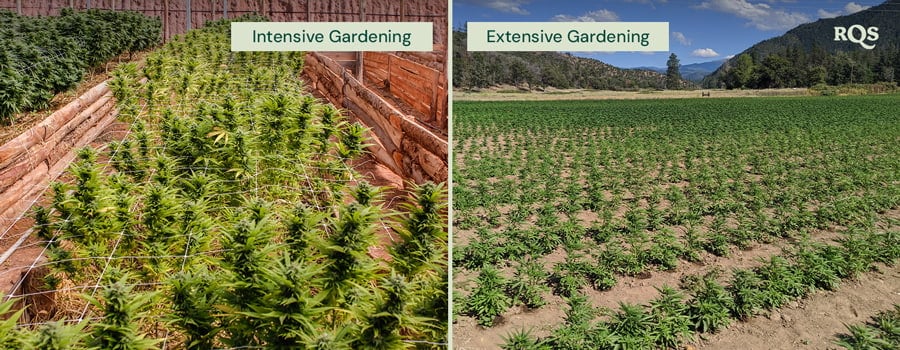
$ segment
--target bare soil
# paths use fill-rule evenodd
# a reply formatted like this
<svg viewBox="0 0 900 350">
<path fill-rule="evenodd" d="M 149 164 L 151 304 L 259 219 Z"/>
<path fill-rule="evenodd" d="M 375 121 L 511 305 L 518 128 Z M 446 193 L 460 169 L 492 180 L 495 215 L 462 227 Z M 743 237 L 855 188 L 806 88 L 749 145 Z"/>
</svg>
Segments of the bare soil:
<svg viewBox="0 0 900 350">
<path fill-rule="evenodd" d="M 900 303 L 900 264 L 892 267 L 881 267 L 879 271 L 865 274 L 855 281 L 844 282 L 838 290 L 833 292 L 818 292 L 806 299 L 774 311 L 768 315 L 753 318 L 747 322 L 737 322 L 717 334 L 707 335 L 705 339 L 699 339 L 692 344 L 698 349 L 743 349 L 752 350 L 775 349 L 839 349 L 834 343 L 837 334 L 848 333 L 845 325 L 864 323 L 877 312 L 892 309 L 894 304 Z"/>
<path fill-rule="evenodd" d="M 765 327 L 765 316 L 756 317 L 745 323 L 736 321 L 724 334 L 732 330 L 745 337 L 743 341 L 731 341 L 728 336 L 708 335 L 710 341 L 690 344 L 694 347 L 720 349 L 788 349 L 799 348 L 790 342 L 798 334 L 809 335 L 804 341 L 812 345 L 807 349 L 825 349 L 835 334 L 842 331 L 842 324 L 848 317 L 829 311 L 828 302 L 833 302 L 835 307 L 850 305 L 841 312 L 852 313 L 861 321 L 879 311 L 890 308 L 893 303 L 900 303 L 900 267 L 881 267 L 881 271 L 862 275 L 858 281 L 845 281 L 837 291 L 816 293 L 805 300 L 793 302 L 790 307 L 774 311 L 775 315 L 788 315 L 784 327 L 794 327 L 792 331 L 787 331 L 782 345 L 771 347 L 767 341 L 768 333 L 779 326 Z M 606 291 L 597 291 L 588 286 L 581 288 L 593 306 L 603 309 L 617 309 L 620 303 L 645 304 L 660 295 L 656 289 L 663 286 L 678 287 L 684 276 L 701 275 L 716 269 L 724 281 L 730 278 L 733 268 L 748 269 L 762 265 L 765 259 L 782 254 L 783 250 L 795 245 L 794 239 L 781 239 L 770 243 L 753 245 L 750 249 L 742 250 L 733 247 L 728 257 L 720 257 L 701 251 L 701 263 L 679 262 L 677 269 L 665 272 L 648 267 L 649 275 L 635 276 L 617 276 L 617 285 Z M 550 335 L 553 329 L 564 322 L 565 312 L 568 306 L 562 297 L 545 292 L 546 305 L 535 310 L 518 307 L 512 308 L 501 315 L 492 327 L 484 327 L 477 324 L 473 317 L 455 316 L 453 328 L 454 349 L 498 349 L 504 342 L 503 338 L 518 330 L 530 330 L 532 336 L 543 337 Z M 465 295 L 474 287 L 477 271 L 455 269 L 453 277 L 454 289 Z M 842 236 L 840 226 L 825 230 L 813 230 L 809 236 L 812 241 L 830 244 Z M 568 254 L 560 247 L 540 259 L 545 271 L 551 271 L 555 263 L 563 262 Z M 898 229 L 890 222 L 900 216 L 900 210 L 891 210 L 884 213 L 883 219 L 876 226 L 887 231 Z M 474 230 L 454 232 L 455 237 L 467 243 L 473 239 Z M 802 306 L 822 304 L 822 313 L 804 313 Z M 506 266 L 497 266 L 504 277 L 512 277 L 512 269 Z M 816 301 L 823 296 L 831 296 L 825 302 Z M 869 285 L 879 282 L 881 287 Z M 458 240 L 454 240 L 454 246 L 459 246 Z M 812 338 L 826 340 L 816 342 Z M 864 303 L 865 307 L 853 306 Z M 754 335 L 759 339 L 749 339 Z M 721 341 L 721 346 L 715 347 Z"/>
<path fill-rule="evenodd" d="M 669 271 L 659 271 L 648 267 L 649 276 L 617 276 L 617 285 L 606 291 L 596 291 L 588 286 L 581 289 L 594 307 L 614 309 L 622 302 L 633 304 L 645 304 L 659 295 L 656 288 L 664 286 L 678 287 L 682 278 L 691 275 L 699 275 L 718 269 L 726 279 L 734 268 L 751 268 L 761 265 L 763 259 L 780 254 L 788 242 L 779 242 L 775 244 L 759 244 L 748 250 L 735 250 L 727 257 L 718 257 L 706 252 L 701 253 L 703 263 L 692 263 L 681 261 L 676 269 Z M 462 350 L 467 349 L 498 349 L 506 335 L 521 329 L 530 329 L 533 336 L 543 337 L 549 335 L 553 329 L 564 322 L 563 318 L 568 307 L 563 298 L 557 295 L 545 294 L 546 305 L 536 310 L 525 310 L 521 308 L 514 308 L 501 315 L 501 321 L 488 328 L 477 325 L 474 318 L 458 315 L 454 327 L 454 348 Z M 565 260 L 566 252 L 561 247 L 541 259 L 546 271 L 551 271 L 554 264 Z M 474 284 L 477 273 L 454 273 L 454 288 Z M 822 233 L 815 240 L 826 241 L 836 237 L 836 233 Z M 507 278 L 512 274 L 507 271 L 500 270 Z"/>
</svg>

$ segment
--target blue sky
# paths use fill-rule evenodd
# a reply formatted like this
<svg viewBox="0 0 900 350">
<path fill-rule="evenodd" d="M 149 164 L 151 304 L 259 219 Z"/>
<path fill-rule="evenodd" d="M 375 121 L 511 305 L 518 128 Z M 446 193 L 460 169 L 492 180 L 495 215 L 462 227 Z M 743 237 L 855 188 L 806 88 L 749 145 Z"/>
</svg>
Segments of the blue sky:
<svg viewBox="0 0 900 350">
<path fill-rule="evenodd" d="M 762 40 L 778 36 L 800 24 L 851 13 L 880 4 L 884 0 L 820 0 L 816 1 L 804 0 L 604 0 L 582 1 L 550 0 L 453 0 L 453 28 L 462 27 L 466 22 L 499 21 L 626 21 L 669 22 L 670 36 L 670 51 L 678 56 L 682 65 L 727 58 Z M 620 67 L 665 66 L 669 53 L 577 53 L 582 56 L 592 57 Z"/>
</svg>

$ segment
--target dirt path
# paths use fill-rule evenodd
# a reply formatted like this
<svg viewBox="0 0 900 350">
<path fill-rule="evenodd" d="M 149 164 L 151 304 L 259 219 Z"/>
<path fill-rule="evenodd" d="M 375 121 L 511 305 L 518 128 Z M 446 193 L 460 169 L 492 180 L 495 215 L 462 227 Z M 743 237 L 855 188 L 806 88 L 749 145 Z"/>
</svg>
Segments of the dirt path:
<svg viewBox="0 0 900 350">
<path fill-rule="evenodd" d="M 668 286 L 678 288 L 683 277 L 691 275 L 701 275 L 714 270 L 720 271 L 723 280 L 727 280 L 733 268 L 748 269 L 762 265 L 764 260 L 782 253 L 784 249 L 795 244 L 788 240 L 778 240 L 768 244 L 758 244 L 747 250 L 733 249 L 728 257 L 719 257 L 706 252 L 701 252 L 702 265 L 681 260 L 678 267 L 671 271 L 660 271 L 652 267 L 648 267 L 649 276 L 636 277 L 617 275 L 617 284 L 608 291 L 597 291 L 589 287 L 583 287 L 582 291 L 594 307 L 617 309 L 620 301 L 632 304 L 646 304 L 659 295 L 656 287 Z M 530 329 L 533 336 L 543 337 L 550 335 L 552 330 L 564 322 L 564 312 L 568 307 L 564 299 L 556 295 L 545 293 L 546 305 L 536 310 L 525 310 L 519 307 L 512 308 L 501 315 L 502 322 L 489 328 L 477 325 L 473 317 L 457 316 L 457 322 L 454 326 L 454 343 L 456 349 L 496 349 L 507 334 L 522 329 Z M 457 290 L 470 290 L 474 287 L 478 272 L 458 269 L 454 273 L 454 283 Z M 550 271 L 555 263 L 564 261 L 566 255 L 561 247 L 541 260 L 546 271 Z M 842 236 L 835 230 L 818 230 L 810 237 L 817 242 L 830 242 Z M 501 268 L 501 274 L 508 278 L 512 277 L 512 268 Z M 461 246 L 454 241 L 454 247 Z"/>
<path fill-rule="evenodd" d="M 822 291 L 763 316 L 757 316 L 746 322 L 735 322 L 726 329 L 715 334 L 705 334 L 688 343 L 692 349 L 728 350 L 735 349 L 757 350 L 772 349 L 838 349 L 833 343 L 837 334 L 846 332 L 845 324 L 854 324 L 864 322 L 880 311 L 891 309 L 893 304 L 900 303 L 900 264 L 893 267 L 880 266 L 880 271 L 864 274 L 857 280 L 843 282 L 838 290 L 832 292 Z M 505 336 L 514 331 L 522 329 L 530 329 L 533 336 L 546 336 L 559 324 L 563 322 L 566 305 L 562 298 L 552 295 L 547 298 L 548 305 L 537 311 L 530 311 L 519 308 L 512 309 L 503 314 L 503 322 L 489 329 L 476 325 L 474 319 L 469 317 L 457 317 L 457 322 L 454 326 L 454 349 L 465 350 L 498 349 Z"/>
<path fill-rule="evenodd" d="M 845 281 L 836 292 L 818 292 L 807 298 L 775 311 L 769 315 L 756 317 L 747 322 L 736 323 L 716 334 L 708 335 L 706 340 L 699 340 L 692 345 L 699 349 L 745 349 L 749 350 L 778 349 L 839 349 L 834 343 L 836 334 L 847 332 L 844 324 L 856 324 L 865 322 L 878 312 L 891 309 L 893 304 L 900 303 L 900 264 L 892 267 L 881 267 L 881 271 L 867 273 L 855 281 Z"/>
</svg>

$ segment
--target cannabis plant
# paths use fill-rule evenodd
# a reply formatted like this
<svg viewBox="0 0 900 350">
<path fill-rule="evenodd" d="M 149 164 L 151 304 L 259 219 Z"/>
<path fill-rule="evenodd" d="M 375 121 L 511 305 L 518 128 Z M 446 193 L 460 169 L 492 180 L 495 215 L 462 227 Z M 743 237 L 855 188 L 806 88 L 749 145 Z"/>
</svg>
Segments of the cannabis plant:
<svg viewBox="0 0 900 350">
<path fill-rule="evenodd" d="M 495 321 L 495 319 L 509 307 L 511 301 L 505 293 L 503 287 L 505 280 L 496 269 L 490 266 L 482 268 L 476 281 L 477 285 L 474 291 L 468 297 L 463 304 L 463 308 L 469 314 L 477 318 L 478 324 L 485 326 L 491 326 Z"/>
<path fill-rule="evenodd" d="M 129 274 L 122 274 L 121 277 L 104 286 L 99 299 L 89 295 L 83 295 L 93 306 L 102 311 L 102 320 L 91 325 L 91 332 L 87 339 L 89 349 L 136 350 L 156 349 L 156 345 L 160 340 L 147 338 L 147 336 L 141 333 L 141 320 L 147 316 L 146 309 L 155 297 L 155 293 L 135 292 L 128 283 Z M 119 273 L 110 272 L 110 277 Z"/>
<path fill-rule="evenodd" d="M 520 329 L 511 332 L 503 337 L 504 342 L 501 346 L 501 350 L 547 350 L 551 349 L 550 345 L 545 343 L 544 341 L 536 338 L 532 335 L 530 330 Z"/>
</svg>

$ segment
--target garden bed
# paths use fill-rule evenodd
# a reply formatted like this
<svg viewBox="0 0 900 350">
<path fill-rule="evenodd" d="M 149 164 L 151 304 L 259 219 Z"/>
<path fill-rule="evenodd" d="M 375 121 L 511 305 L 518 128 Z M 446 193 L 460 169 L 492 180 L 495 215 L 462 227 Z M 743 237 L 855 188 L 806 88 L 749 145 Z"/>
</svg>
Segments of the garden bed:
<svg viewBox="0 0 900 350">
<path fill-rule="evenodd" d="M 145 68 L 123 64 L 110 82 L 121 122 L 128 122 L 128 135 L 100 150 L 80 149 L 63 182 L 50 186 L 44 204 L 33 209 L 35 245 L 42 246 L 47 260 L 30 264 L 36 269 L 48 269 L 44 276 L 31 278 L 42 291 L 20 290 L 15 298 L 52 295 L 57 306 L 38 319 L 21 319 L 16 331 L 0 335 L 2 343 L 39 344 L 39 331 L 50 330 L 80 347 L 129 343 L 136 347 L 178 348 L 190 344 L 205 347 L 268 346 L 279 344 L 290 347 L 327 343 L 358 348 L 374 342 L 439 346 L 446 343 L 446 196 L 442 184 L 407 185 L 399 198 L 396 192 L 385 195 L 359 172 L 383 173 L 364 152 L 366 129 L 305 92 L 297 77 L 304 66 L 302 53 L 232 53 L 227 49 L 227 21 L 189 33 L 148 56 Z M 380 245 L 378 231 L 391 233 L 394 243 L 379 252 L 370 249 Z"/>
</svg>

